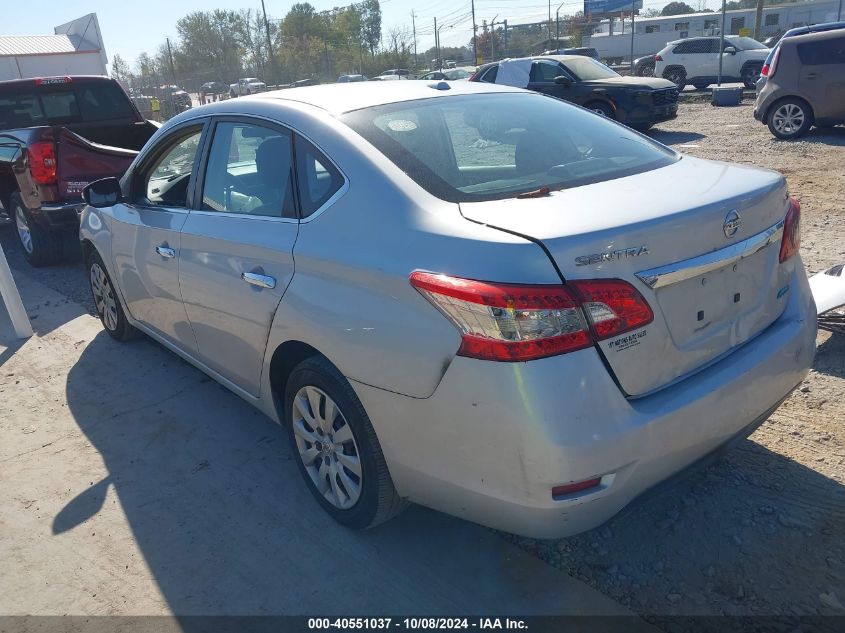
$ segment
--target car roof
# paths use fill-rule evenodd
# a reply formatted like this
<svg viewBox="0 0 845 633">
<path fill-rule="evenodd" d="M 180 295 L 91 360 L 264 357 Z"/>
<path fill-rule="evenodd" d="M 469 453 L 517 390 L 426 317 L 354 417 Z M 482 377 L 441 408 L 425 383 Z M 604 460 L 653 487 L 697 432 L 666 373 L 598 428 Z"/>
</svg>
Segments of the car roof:
<svg viewBox="0 0 845 633">
<path fill-rule="evenodd" d="M 336 83 L 267 92 L 240 98 L 236 101 L 245 103 L 252 100 L 269 100 L 290 101 L 309 105 L 320 108 L 334 115 L 370 107 L 408 101 L 457 95 L 514 92 L 524 92 L 520 89 L 501 85 L 470 82 L 459 82 L 448 84 L 448 89 L 432 88 L 439 82 L 411 81 L 400 82 L 366 82 Z M 231 109 L 232 100 L 205 106 L 210 109 Z"/>
<path fill-rule="evenodd" d="M 840 22 L 831 22 L 812 25 L 808 25 L 791 28 L 784 33 L 783 38 L 811 33 L 831 31 L 832 30 L 845 29 L 845 21 Z"/>
<path fill-rule="evenodd" d="M 841 29 L 826 29 L 818 31 L 810 31 L 791 35 L 787 38 L 782 38 L 783 45 L 797 45 L 809 41 L 836 39 L 841 37 L 845 37 L 845 30 Z"/>
</svg>

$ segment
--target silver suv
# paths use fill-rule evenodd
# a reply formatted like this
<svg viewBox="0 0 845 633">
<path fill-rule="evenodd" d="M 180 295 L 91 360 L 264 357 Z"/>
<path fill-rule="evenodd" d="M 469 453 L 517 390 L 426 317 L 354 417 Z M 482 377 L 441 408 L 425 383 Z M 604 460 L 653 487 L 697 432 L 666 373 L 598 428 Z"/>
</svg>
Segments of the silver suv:
<svg viewBox="0 0 845 633">
<path fill-rule="evenodd" d="M 760 91 L 755 104 L 754 117 L 768 126 L 774 136 L 784 139 L 798 138 L 807 133 L 811 126 L 827 127 L 845 122 L 845 27 L 833 30 L 783 38 L 763 70 L 767 80 Z"/>
</svg>

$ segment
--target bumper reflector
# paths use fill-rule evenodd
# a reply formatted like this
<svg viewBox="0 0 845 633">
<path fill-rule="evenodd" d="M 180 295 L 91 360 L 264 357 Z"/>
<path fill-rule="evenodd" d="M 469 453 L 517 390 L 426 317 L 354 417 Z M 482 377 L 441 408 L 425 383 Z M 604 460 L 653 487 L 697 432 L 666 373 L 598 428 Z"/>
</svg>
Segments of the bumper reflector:
<svg viewBox="0 0 845 633">
<path fill-rule="evenodd" d="M 591 489 L 601 485 L 601 477 L 591 479 L 582 481 L 553 487 L 552 491 L 552 495 L 555 499 L 573 494 L 573 493 Z"/>
</svg>

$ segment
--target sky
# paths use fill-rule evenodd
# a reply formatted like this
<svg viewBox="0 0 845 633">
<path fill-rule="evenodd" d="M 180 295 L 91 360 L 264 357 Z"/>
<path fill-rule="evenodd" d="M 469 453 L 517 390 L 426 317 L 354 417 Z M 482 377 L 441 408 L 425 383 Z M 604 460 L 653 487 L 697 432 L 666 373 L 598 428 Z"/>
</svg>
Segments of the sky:
<svg viewBox="0 0 845 633">
<path fill-rule="evenodd" d="M 144 51 L 153 54 L 166 37 L 176 38 L 175 22 L 184 15 L 195 10 L 261 8 L 261 0 L 0 0 L 0 35 L 53 34 L 53 27 L 92 12 L 97 13 L 109 61 L 117 53 L 132 66 L 140 53 Z M 433 19 L 437 18 L 442 47 L 466 45 L 470 40 L 472 32 L 470 0 L 429 0 L 423 3 L 418 0 L 381 0 L 383 33 L 393 26 L 412 28 L 412 11 L 415 16 L 418 49 L 421 53 L 434 45 Z M 547 19 L 549 12 L 548 0 L 475 0 L 476 22 L 507 19 L 510 25 Z M 295 0 L 264 0 L 269 18 L 283 18 Z M 566 0 L 560 8 L 560 15 L 572 14 L 583 8 L 583 0 Z M 309 0 L 318 11 L 344 5 L 344 0 Z M 696 8 L 720 4 L 719 0 L 686 0 Z M 662 8 L 668 0 L 644 0 L 644 8 Z M 552 0 L 551 11 L 553 17 L 561 0 Z"/>
</svg>

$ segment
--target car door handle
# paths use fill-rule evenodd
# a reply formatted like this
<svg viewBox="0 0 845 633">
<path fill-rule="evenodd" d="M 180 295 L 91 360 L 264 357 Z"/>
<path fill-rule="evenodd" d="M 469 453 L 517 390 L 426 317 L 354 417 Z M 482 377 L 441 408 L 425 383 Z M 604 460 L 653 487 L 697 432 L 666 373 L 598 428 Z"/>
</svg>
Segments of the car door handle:
<svg viewBox="0 0 845 633">
<path fill-rule="evenodd" d="M 252 285 L 262 288 L 271 289 L 275 288 L 276 280 L 274 277 L 257 273 L 249 272 L 244 272 L 241 276 L 243 280 Z"/>
<path fill-rule="evenodd" d="M 818 74 L 813 72 L 814 73 L 808 73 L 806 76 L 807 79 L 814 79 L 818 77 Z"/>
<path fill-rule="evenodd" d="M 176 254 L 175 250 L 166 246 L 162 245 L 156 247 L 155 250 L 157 254 L 164 258 L 175 258 Z"/>
</svg>

